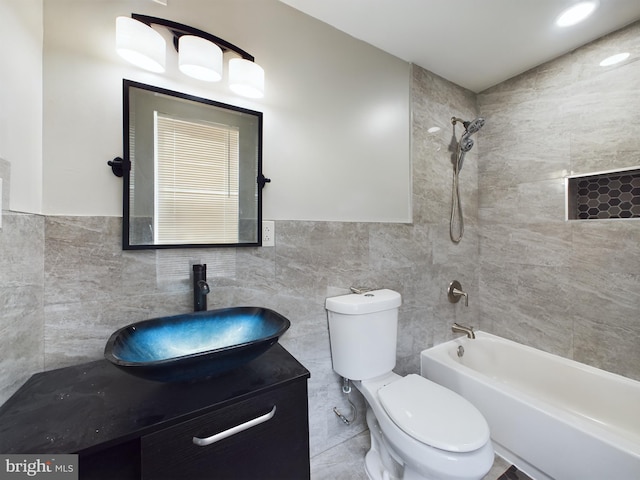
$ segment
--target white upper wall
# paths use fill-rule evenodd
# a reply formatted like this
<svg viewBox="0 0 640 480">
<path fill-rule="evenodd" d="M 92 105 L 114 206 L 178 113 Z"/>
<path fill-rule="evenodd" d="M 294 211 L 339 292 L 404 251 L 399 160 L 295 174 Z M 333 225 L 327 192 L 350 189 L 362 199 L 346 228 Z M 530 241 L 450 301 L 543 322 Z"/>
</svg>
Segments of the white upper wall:
<svg viewBox="0 0 640 480">
<path fill-rule="evenodd" d="M 126 78 L 264 112 L 263 173 L 273 181 L 263 190 L 263 215 L 266 219 L 403 222 L 411 222 L 410 185 L 410 65 L 274 0 L 170 0 L 167 8 L 148 0 L 127 1 L 59 0 L 44 1 L 44 213 L 52 215 L 122 215 L 122 180 L 113 176 L 105 162 L 122 154 L 122 78 Z M 224 84 L 208 84 L 187 78 L 178 71 L 175 49 L 168 49 L 167 73 L 156 75 L 128 65 L 114 50 L 115 17 L 133 12 L 160 17 L 199 28 L 228 41 L 251 53 L 266 72 L 265 98 L 254 102 L 231 94 Z"/>
<path fill-rule="evenodd" d="M 0 64 L 2 68 L 0 75 L 0 157 L 11 164 L 10 183 L 3 181 L 3 188 L 11 190 L 9 204 L 1 208 L 30 213 L 41 213 L 43 189 L 42 176 L 42 37 L 43 10 L 41 0 L 0 0 Z"/>
</svg>

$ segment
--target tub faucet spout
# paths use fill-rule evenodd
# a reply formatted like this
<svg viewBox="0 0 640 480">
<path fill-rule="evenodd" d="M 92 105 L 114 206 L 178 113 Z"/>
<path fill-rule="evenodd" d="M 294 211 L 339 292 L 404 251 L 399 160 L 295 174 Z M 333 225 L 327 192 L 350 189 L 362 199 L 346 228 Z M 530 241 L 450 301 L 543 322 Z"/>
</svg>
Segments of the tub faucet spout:
<svg viewBox="0 0 640 480">
<path fill-rule="evenodd" d="M 457 324 L 459 323 L 454 323 L 452 326 L 452 331 L 455 333 L 465 333 L 469 339 L 476 339 L 475 333 L 473 327 L 468 327 Z"/>
</svg>

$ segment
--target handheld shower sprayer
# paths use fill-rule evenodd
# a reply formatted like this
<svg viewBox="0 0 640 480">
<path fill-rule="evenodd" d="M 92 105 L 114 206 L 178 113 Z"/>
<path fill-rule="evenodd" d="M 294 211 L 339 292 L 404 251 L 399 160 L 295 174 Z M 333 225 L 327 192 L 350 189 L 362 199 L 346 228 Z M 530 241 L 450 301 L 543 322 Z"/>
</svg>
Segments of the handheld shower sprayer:
<svg viewBox="0 0 640 480">
<path fill-rule="evenodd" d="M 465 131 L 461 137 L 460 141 L 458 143 L 458 153 L 455 165 L 454 165 L 458 173 L 461 170 L 463 165 L 465 154 L 473 148 L 474 143 L 471 136 L 479 131 L 483 127 L 485 122 L 484 118 L 479 117 L 471 121 L 466 121 L 457 117 L 452 117 L 451 121 L 454 126 L 458 123 L 462 123 L 465 129 Z"/>
<path fill-rule="evenodd" d="M 464 133 L 466 134 L 463 134 L 459 143 L 459 148 L 461 151 L 465 153 L 469 151 L 473 147 L 474 143 L 474 142 L 470 137 L 469 133 Z"/>
<path fill-rule="evenodd" d="M 478 117 L 470 121 L 466 121 L 455 116 L 451 118 L 451 122 L 454 127 L 454 139 L 455 137 L 455 125 L 460 122 L 464 126 L 465 130 L 457 144 L 457 154 L 454 163 L 452 195 L 452 204 L 450 224 L 450 234 L 451 240 L 455 243 L 459 243 L 463 235 L 464 229 L 463 214 L 460 200 L 459 185 L 459 173 L 462 168 L 466 153 L 470 151 L 474 145 L 474 141 L 470 137 L 478 132 L 485 124 L 484 118 Z M 457 234 L 455 231 L 456 217 L 458 225 Z"/>
</svg>

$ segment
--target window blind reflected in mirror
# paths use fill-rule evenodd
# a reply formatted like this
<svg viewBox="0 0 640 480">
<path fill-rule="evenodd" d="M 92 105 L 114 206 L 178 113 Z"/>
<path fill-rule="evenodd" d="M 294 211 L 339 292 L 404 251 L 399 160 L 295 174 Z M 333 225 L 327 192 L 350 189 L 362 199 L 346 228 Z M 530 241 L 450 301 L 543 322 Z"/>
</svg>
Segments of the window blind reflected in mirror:
<svg viewBox="0 0 640 480">
<path fill-rule="evenodd" d="M 239 131 L 238 127 L 183 119 L 158 112 L 155 113 L 155 188 L 154 244 L 206 243 L 237 243 L 239 227 Z"/>
</svg>

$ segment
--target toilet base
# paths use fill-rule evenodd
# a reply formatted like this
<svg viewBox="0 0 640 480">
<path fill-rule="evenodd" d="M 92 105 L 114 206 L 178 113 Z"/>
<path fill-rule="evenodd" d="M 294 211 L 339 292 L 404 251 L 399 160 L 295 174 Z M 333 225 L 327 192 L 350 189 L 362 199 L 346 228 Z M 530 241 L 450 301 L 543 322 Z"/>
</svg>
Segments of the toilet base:
<svg viewBox="0 0 640 480">
<path fill-rule="evenodd" d="M 371 447 L 365 457 L 365 470 L 370 480 L 403 480 L 403 470 L 402 465 L 393 458 L 384 444 L 381 430 L 377 420 L 371 408 L 367 406 L 367 411 L 366 418 L 370 433 Z"/>
<path fill-rule="evenodd" d="M 375 416 L 369 407 L 367 413 L 367 423 L 370 429 L 371 447 L 365 456 L 365 470 L 370 480 L 438 480 L 426 477 L 408 468 L 404 468 L 399 462 L 394 459 L 387 448 L 383 443 L 382 434 Z"/>
</svg>

